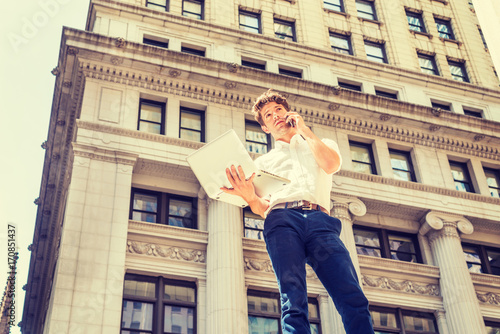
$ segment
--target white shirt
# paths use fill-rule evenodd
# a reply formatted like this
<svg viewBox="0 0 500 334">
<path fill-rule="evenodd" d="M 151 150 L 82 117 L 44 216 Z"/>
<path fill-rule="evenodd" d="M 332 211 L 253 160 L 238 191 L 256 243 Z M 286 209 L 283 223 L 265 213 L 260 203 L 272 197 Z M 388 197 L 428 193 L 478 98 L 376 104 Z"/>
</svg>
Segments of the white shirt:
<svg viewBox="0 0 500 334">
<path fill-rule="evenodd" d="M 270 203 L 269 207 L 265 213 L 266 217 L 274 205 L 286 202 L 290 202 L 300 200 L 305 200 L 319 205 L 330 212 L 330 193 L 332 186 L 332 175 L 340 170 L 340 166 L 342 162 L 342 157 L 340 160 L 339 169 L 332 174 L 328 174 L 318 165 L 308 144 L 302 136 L 296 134 L 292 138 L 289 144 L 282 141 L 277 141 L 275 148 L 266 154 L 256 159 L 255 162 L 258 168 L 273 174 L 289 179 L 291 182 L 280 190 L 272 194 L 269 199 Z M 340 153 L 336 142 L 329 139 L 322 139 L 322 142 L 337 152 L 340 157 Z"/>
</svg>

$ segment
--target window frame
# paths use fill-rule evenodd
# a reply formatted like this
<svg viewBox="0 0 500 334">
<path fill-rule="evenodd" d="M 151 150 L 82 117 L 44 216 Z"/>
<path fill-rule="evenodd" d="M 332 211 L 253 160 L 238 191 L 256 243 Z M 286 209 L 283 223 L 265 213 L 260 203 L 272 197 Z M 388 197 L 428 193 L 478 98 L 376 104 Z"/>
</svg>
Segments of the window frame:
<svg viewBox="0 0 500 334">
<path fill-rule="evenodd" d="M 205 110 L 197 109 L 193 108 L 185 107 L 181 105 L 179 109 L 179 137 L 180 139 L 189 140 L 181 137 L 182 130 L 188 130 L 194 132 L 199 132 L 200 134 L 200 141 L 198 142 L 204 143 L 205 141 Z M 201 128 L 200 130 L 184 127 L 182 127 L 182 117 L 183 113 L 193 114 L 198 115 L 200 116 Z"/>
<path fill-rule="evenodd" d="M 329 1 L 333 1 L 332 0 L 326 1 L 327 0 L 323 1 L 323 8 L 330 11 L 345 13 L 345 9 L 344 2 L 343 0 L 337 0 L 339 3 L 340 4 L 336 4 Z M 333 0 L 334 1 L 336 0 Z M 330 7 L 332 8 L 329 8 Z"/>
<path fill-rule="evenodd" d="M 168 49 L 169 44 L 167 40 L 166 42 L 155 39 L 149 37 L 143 36 L 143 44 L 145 44 L 151 46 L 160 47 L 158 48 Z"/>
<path fill-rule="evenodd" d="M 370 40 L 365 40 L 364 42 L 366 55 L 368 60 L 378 63 L 388 64 L 388 60 L 387 55 L 385 49 L 385 43 L 369 41 Z M 380 49 L 382 52 L 382 58 L 378 56 L 373 55 L 367 52 L 367 50 L 366 46 L 371 46 L 371 47 Z M 381 60 L 383 61 L 378 61 Z"/>
<path fill-rule="evenodd" d="M 284 75 L 295 78 L 302 79 L 303 79 L 303 71 L 298 69 L 294 69 L 281 66 L 278 66 L 278 73 L 282 75 Z"/>
<path fill-rule="evenodd" d="M 138 119 L 137 126 L 137 130 L 143 132 L 154 134 L 165 135 L 166 111 L 166 103 L 143 98 L 140 98 L 139 101 Z M 141 118 L 142 108 L 143 103 L 151 105 L 158 107 L 160 107 L 161 111 L 161 119 L 159 123 L 151 121 L 144 119 Z M 140 130 L 141 122 L 143 122 L 151 124 L 159 124 L 160 126 L 160 133 L 150 132 L 151 131 Z"/>
<path fill-rule="evenodd" d="M 376 233 L 378 236 L 380 247 L 378 248 L 374 246 L 358 245 L 355 241 L 356 252 L 358 255 L 362 255 L 367 256 L 374 257 L 376 256 L 366 255 L 357 253 L 357 247 L 365 247 L 380 250 L 380 258 L 395 261 L 413 263 L 418 263 L 422 264 L 423 260 L 417 234 L 408 233 L 390 230 L 386 229 L 369 227 L 355 224 L 353 227 L 353 236 L 355 230 Z M 398 237 L 402 237 L 411 239 L 415 251 L 414 256 L 415 254 L 416 261 L 406 261 L 392 258 L 392 252 L 394 252 L 390 247 L 390 236 Z M 413 254 L 412 252 L 406 252 L 409 254 Z"/>
<path fill-rule="evenodd" d="M 410 180 L 406 180 L 406 181 L 413 182 L 417 182 L 414 168 L 413 163 L 411 156 L 411 152 L 389 148 L 389 153 L 391 161 L 391 165 L 393 172 L 397 170 L 398 171 L 402 171 L 408 173 L 410 176 Z M 409 170 L 397 169 L 392 166 L 392 153 L 403 155 L 405 156 L 407 164 L 408 164 L 409 168 Z"/>
<path fill-rule="evenodd" d="M 417 12 L 408 10 L 406 10 L 406 15 L 409 27 L 409 30 L 412 31 L 423 33 L 427 33 L 427 31 L 424 20 L 423 19 L 423 15 L 421 12 Z M 419 24 L 420 25 L 415 25 L 411 23 L 410 22 L 409 17 L 416 18 Z M 413 28 L 417 27 L 420 29 L 415 29 Z"/>
<path fill-rule="evenodd" d="M 362 161 L 358 161 L 353 159 L 351 153 L 351 160 L 354 166 L 356 164 L 370 165 L 371 175 L 378 175 L 375 158 L 374 157 L 372 144 L 369 144 L 356 141 L 352 140 L 349 140 L 349 146 L 351 149 L 351 146 L 356 146 L 361 148 L 365 148 L 369 151 L 368 152 L 371 162 L 367 163 Z M 352 152 L 352 150 L 349 151 Z"/>
<path fill-rule="evenodd" d="M 204 0 L 182 0 L 182 10 L 181 15 L 185 17 L 197 19 L 202 20 L 204 20 Z M 184 4 L 187 2 L 195 3 L 200 5 L 200 13 L 198 14 L 199 13 L 190 12 L 184 9 Z M 189 15 L 185 15 L 186 12 Z M 195 16 L 199 16 L 200 17 L 195 17 Z"/>
<path fill-rule="evenodd" d="M 451 40 L 456 40 L 451 22 L 451 19 L 445 19 L 434 17 L 434 19 L 438 33 L 438 36 L 441 38 Z M 446 27 L 448 31 L 446 32 L 442 31 L 439 26 L 444 26 Z"/>
<path fill-rule="evenodd" d="M 156 9 L 159 10 L 159 8 L 163 8 L 165 12 L 168 12 L 169 10 L 169 6 L 170 2 L 169 0 L 165 0 L 165 6 L 160 5 L 153 2 L 149 0 L 146 0 L 145 4 L 146 8 Z M 153 6 L 148 6 L 148 5 L 152 5 Z"/>
<path fill-rule="evenodd" d="M 370 314 L 374 311 L 378 312 L 382 312 L 394 314 L 398 328 L 378 326 L 374 325 L 374 331 L 381 331 L 387 333 L 395 333 L 418 334 L 439 334 L 439 328 L 437 323 L 436 318 L 432 313 L 415 311 L 411 310 L 407 310 L 400 308 L 394 308 L 371 305 L 369 306 Z M 405 329 L 404 316 L 410 315 L 416 313 L 417 317 L 419 314 L 421 318 L 433 319 L 433 324 L 436 331 L 435 332 L 423 331 L 412 331 Z"/>
<path fill-rule="evenodd" d="M 436 60 L 434 55 L 429 55 L 421 53 L 417 53 L 417 54 L 419 61 L 419 66 L 421 70 L 422 73 L 427 74 L 433 75 L 440 76 L 439 68 L 438 68 Z M 423 67 L 420 61 L 421 59 L 430 61 L 433 67 L 434 68 L 430 69 L 426 67 Z M 431 71 L 432 70 L 432 74 L 426 71 Z"/>
<path fill-rule="evenodd" d="M 366 0 L 356 0 L 355 2 L 356 6 L 357 14 L 358 17 L 367 20 L 378 21 L 378 19 L 374 1 Z M 371 12 L 361 11 L 357 5 L 359 4 L 357 3 L 367 5 L 371 8 Z M 364 17 L 367 16 L 369 17 Z"/>
<path fill-rule="evenodd" d="M 450 68 L 450 72 L 453 80 L 461 82 L 465 82 L 469 83 L 470 82 L 470 78 L 469 77 L 466 69 L 465 62 L 454 61 L 452 60 L 448 60 L 448 64 Z M 454 74 L 452 68 L 457 68 L 461 70 L 462 75 L 458 75 Z"/>
<path fill-rule="evenodd" d="M 447 111 L 452 112 L 452 107 L 451 103 L 449 104 L 445 104 L 445 102 L 437 102 L 431 101 L 431 104 L 432 108 L 438 108 Z"/>
<path fill-rule="evenodd" d="M 465 242 L 462 242 L 462 249 L 465 245 L 465 247 L 472 248 L 476 249 L 481 263 L 481 267 L 482 271 L 481 274 L 487 274 L 491 275 L 500 276 L 500 270 L 498 274 L 493 273 L 493 270 L 490 261 L 487 259 L 489 258 L 488 251 L 490 251 L 500 253 L 500 247 L 498 248 L 483 245 Z M 465 262 L 469 263 L 468 261 Z"/>
<path fill-rule="evenodd" d="M 252 60 L 248 58 L 246 58 L 246 59 L 242 57 L 241 60 L 241 66 L 243 66 L 255 69 L 266 71 L 267 63 L 268 62 L 263 61 L 262 60 L 263 64 L 256 61 L 257 60 Z"/>
<path fill-rule="evenodd" d="M 490 177 L 486 176 L 487 172 L 492 173 L 494 178 L 496 179 L 496 182 L 499 186 L 498 188 L 493 186 L 490 186 L 489 183 L 487 183 L 488 187 L 490 190 L 490 195 L 493 197 L 499 198 L 500 196 L 494 196 L 491 192 L 491 190 L 492 188 L 497 190 L 497 193 L 500 193 L 500 171 L 499 169 L 484 167 L 483 166 L 483 171 L 484 171 L 487 182 Z"/>
<path fill-rule="evenodd" d="M 239 9 L 238 18 L 238 22 L 240 30 L 247 32 L 253 32 L 258 34 L 262 34 L 262 30 L 261 15 L 260 13 L 256 13 L 249 11 Z M 257 19 L 258 23 L 257 31 L 256 32 L 243 29 L 241 29 L 242 26 L 248 28 L 255 29 L 255 27 L 243 25 L 241 22 L 241 17 L 242 15 L 250 17 L 253 17 Z"/>
<path fill-rule="evenodd" d="M 285 34 L 279 33 L 276 30 L 276 24 L 278 24 L 284 26 L 288 26 L 292 28 L 292 32 L 291 41 L 295 42 L 297 42 L 296 32 L 295 27 L 295 21 L 291 21 L 276 18 L 275 17 L 273 22 L 274 26 L 274 34 L 276 38 L 287 41 L 291 40 L 286 37 L 290 38 L 290 36 Z M 283 36 L 284 38 L 279 37 L 279 36 Z"/>
<path fill-rule="evenodd" d="M 199 49 L 191 47 L 192 46 L 181 45 L 181 52 L 188 54 L 202 57 L 206 57 L 206 49 L 202 48 Z"/>
<path fill-rule="evenodd" d="M 472 193 L 476 193 L 476 191 L 471 176 L 467 162 L 462 162 L 451 160 L 449 160 L 450 169 L 452 178 L 453 178 L 455 185 L 455 190 L 462 192 L 465 192 L 462 190 L 457 189 L 457 182 L 463 185 L 469 185 L 470 190 L 466 190 L 466 192 Z M 453 173 L 453 167 L 459 167 L 462 171 L 463 174 L 466 179 L 467 180 L 458 180 L 454 178 Z"/>
<path fill-rule="evenodd" d="M 353 50 L 352 46 L 351 37 L 349 34 L 346 34 L 338 33 L 330 31 L 329 33 L 329 37 L 331 49 L 335 52 L 343 54 L 352 55 L 353 55 Z M 348 46 L 348 50 L 340 47 L 334 46 L 332 42 L 332 38 L 335 39 L 344 40 L 342 41 L 347 41 Z M 347 51 L 347 54 L 346 52 L 338 51 L 340 50 Z"/>
<path fill-rule="evenodd" d="M 362 92 L 362 84 L 346 82 L 347 81 L 338 80 L 337 82 L 339 87 L 350 90 L 360 92 Z"/>
<path fill-rule="evenodd" d="M 245 224 L 245 218 L 247 218 L 247 214 L 254 215 L 258 216 L 257 215 L 253 213 L 249 207 L 244 207 L 243 210 L 242 219 L 243 217 L 243 237 L 256 240 L 264 240 L 263 234 L 264 228 L 264 219 L 256 218 L 262 221 L 262 228 L 251 227 L 247 227 Z M 258 237 L 256 238 L 252 236 L 249 236 L 250 232 L 247 236 L 247 231 L 253 231 L 257 232 Z"/>
<path fill-rule="evenodd" d="M 252 143 L 254 143 L 264 145 L 264 143 L 253 141 L 246 139 L 247 124 L 249 126 L 253 126 L 261 128 L 261 126 L 257 121 L 245 119 L 245 143 L 248 141 Z M 270 151 L 272 148 L 272 144 L 271 135 L 268 133 L 261 132 L 266 135 L 267 143 L 265 144 L 267 151 L 266 153 Z M 253 152 L 250 153 L 254 153 L 258 154 L 259 153 Z"/>
<path fill-rule="evenodd" d="M 183 228 L 198 229 L 197 197 L 191 197 L 170 193 L 155 191 L 145 189 L 136 187 L 132 187 L 131 190 L 129 213 L 129 219 L 133 221 L 133 213 L 136 211 L 140 212 L 143 210 L 134 210 L 134 202 L 135 194 L 139 193 L 145 195 L 157 197 L 157 203 L 156 222 L 150 222 L 139 220 L 140 222 L 177 227 L 169 224 L 169 220 L 170 216 L 169 212 L 170 204 L 170 200 L 177 200 L 191 203 L 191 217 L 189 218 L 191 221 L 192 227 L 181 227 Z"/>
<path fill-rule="evenodd" d="M 132 295 L 126 295 L 123 287 L 120 329 L 120 333 L 123 331 L 128 331 L 132 333 L 148 332 L 154 334 L 168 334 L 168 332 L 164 332 L 164 315 L 165 317 L 164 307 L 169 305 L 193 309 L 193 333 L 197 333 L 197 297 L 198 291 L 194 282 L 169 279 L 162 276 L 155 277 L 136 274 L 126 273 L 124 279 L 124 288 L 125 286 L 125 281 L 130 280 L 153 283 L 155 284 L 155 297 L 147 297 Z M 122 328 L 124 311 L 123 311 L 124 301 L 153 303 L 152 326 L 152 330 L 136 330 L 132 328 Z M 194 291 L 194 302 L 176 301 L 169 301 L 164 298 L 165 285 L 184 287 L 192 288 Z"/>
<path fill-rule="evenodd" d="M 398 92 L 391 92 L 383 90 L 382 90 L 375 88 L 375 95 L 378 96 L 387 98 L 395 100 L 399 100 L 398 96 Z"/>
</svg>

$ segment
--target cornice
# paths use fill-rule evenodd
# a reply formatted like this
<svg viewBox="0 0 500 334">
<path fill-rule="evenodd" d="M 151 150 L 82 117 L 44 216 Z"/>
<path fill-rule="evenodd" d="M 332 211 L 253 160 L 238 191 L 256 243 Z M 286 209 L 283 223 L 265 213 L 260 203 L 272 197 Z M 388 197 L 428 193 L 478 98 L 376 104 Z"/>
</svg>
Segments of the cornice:
<svg viewBox="0 0 500 334">
<path fill-rule="evenodd" d="M 143 174 L 160 177 L 169 177 L 178 180 L 180 179 L 188 181 L 194 181 L 198 182 L 195 175 L 189 167 L 180 165 L 167 163 L 144 159 L 138 159 L 138 161 L 134 168 L 133 173 L 136 174 Z"/>
<path fill-rule="evenodd" d="M 158 224 L 129 220 L 129 226 L 128 233 L 135 233 L 143 235 L 155 236 L 159 236 L 165 238 L 171 238 L 187 240 L 190 239 L 199 243 L 208 244 L 208 232 L 194 229 L 181 228 L 167 225 Z"/>
</svg>

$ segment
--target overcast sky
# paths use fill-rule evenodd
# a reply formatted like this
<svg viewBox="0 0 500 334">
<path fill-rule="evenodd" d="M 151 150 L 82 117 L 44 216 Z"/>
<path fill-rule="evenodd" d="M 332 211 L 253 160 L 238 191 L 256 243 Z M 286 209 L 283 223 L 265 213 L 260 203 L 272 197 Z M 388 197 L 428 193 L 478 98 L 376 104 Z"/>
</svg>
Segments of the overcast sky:
<svg viewBox="0 0 500 334">
<path fill-rule="evenodd" d="M 0 15 L 0 30 L 2 34 L 0 45 L 0 58 L 2 62 L 0 81 L 0 95 L 2 102 L 2 118 L 0 122 L 1 141 L 2 172 L 0 191 L 0 274 L 0 288 L 3 292 L 6 277 L 4 267 L 7 263 L 7 252 L 6 245 L 8 224 L 16 225 L 16 240 L 20 255 L 18 265 L 17 288 L 15 301 L 17 305 L 16 323 L 22 320 L 22 304 L 24 300 L 24 292 L 21 288 L 26 284 L 30 255 L 26 248 L 32 243 L 37 208 L 33 201 L 38 197 L 45 151 L 40 146 L 47 139 L 48 127 L 53 95 L 55 78 L 50 71 L 57 66 L 62 29 L 65 26 L 84 30 L 89 1 L 85 0 L 39 0 L 37 1 L 9 1 L 4 4 L 4 9 Z M 488 18 L 487 24 L 481 23 L 492 54 L 495 58 L 497 71 L 500 76 L 500 43 L 494 41 L 494 37 L 500 30 L 500 15 L 500 6 L 498 0 L 474 0 L 480 17 Z M 21 333 L 16 326 L 11 330 L 13 334 Z"/>
</svg>

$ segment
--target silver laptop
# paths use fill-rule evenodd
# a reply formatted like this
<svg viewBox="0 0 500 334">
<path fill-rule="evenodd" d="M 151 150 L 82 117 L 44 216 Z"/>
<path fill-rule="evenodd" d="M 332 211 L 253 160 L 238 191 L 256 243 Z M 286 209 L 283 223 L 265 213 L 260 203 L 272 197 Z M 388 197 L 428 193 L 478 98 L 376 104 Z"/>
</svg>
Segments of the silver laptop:
<svg viewBox="0 0 500 334">
<path fill-rule="evenodd" d="M 245 147 L 233 129 L 225 133 L 188 156 L 186 159 L 188 163 L 209 197 L 218 200 L 242 207 L 249 205 L 240 197 L 223 192 L 220 188 L 224 186 L 230 188 L 232 187 L 226 175 L 226 169 L 232 165 L 237 166 L 241 165 L 247 179 L 255 172 L 254 185 L 259 196 L 264 197 L 283 187 L 290 182 L 289 180 L 258 169 L 249 154 Z"/>
</svg>

